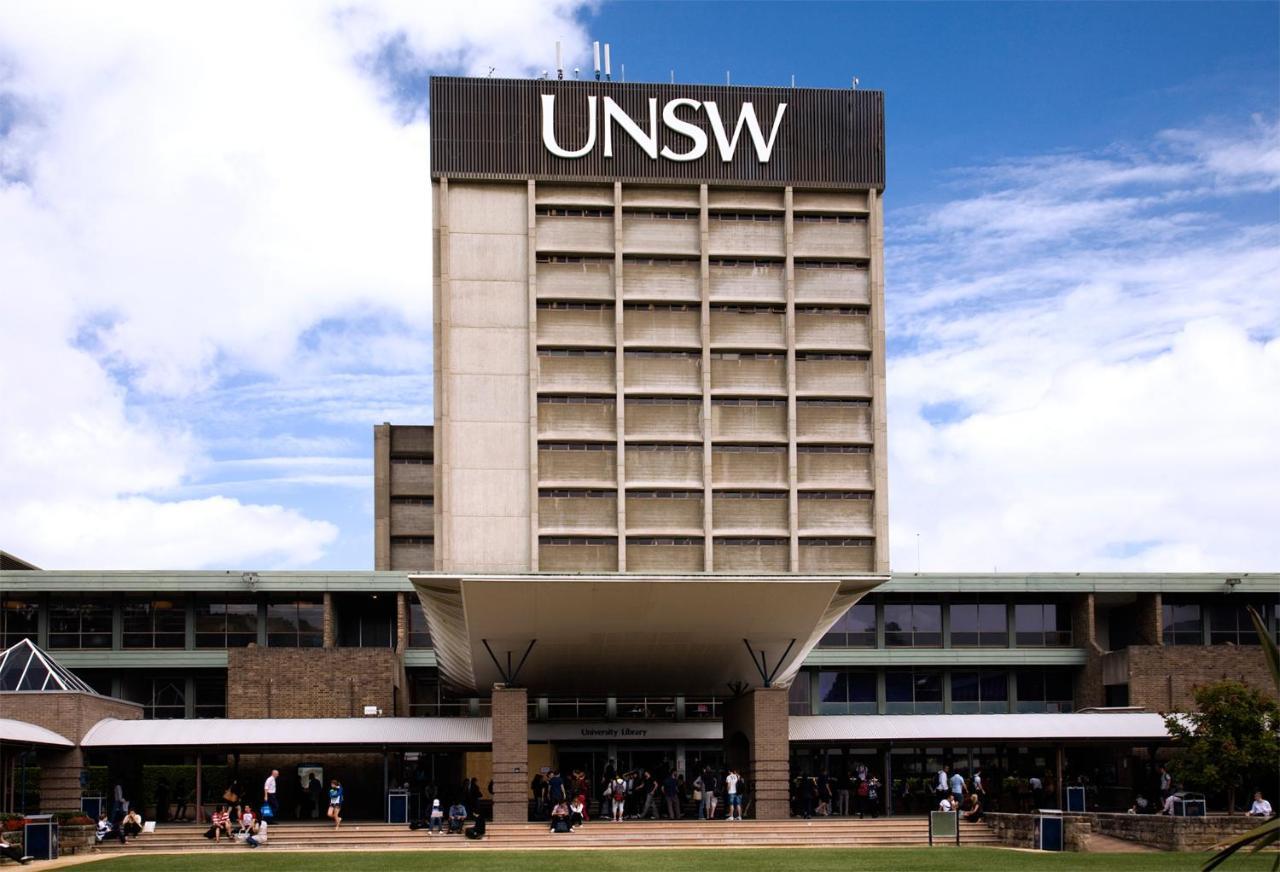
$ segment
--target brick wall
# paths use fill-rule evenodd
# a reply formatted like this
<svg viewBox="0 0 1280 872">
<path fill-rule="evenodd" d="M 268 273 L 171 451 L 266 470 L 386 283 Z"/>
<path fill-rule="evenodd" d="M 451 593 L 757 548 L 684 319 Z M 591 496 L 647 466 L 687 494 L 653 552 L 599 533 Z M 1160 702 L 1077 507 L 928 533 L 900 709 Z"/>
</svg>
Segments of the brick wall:
<svg viewBox="0 0 1280 872">
<path fill-rule="evenodd" d="M 1097 641 L 1095 614 L 1095 603 L 1093 594 L 1080 594 L 1071 599 L 1071 622 L 1074 646 L 1086 649 L 1087 662 L 1077 671 L 1074 684 L 1074 708 L 1099 707 L 1105 704 L 1102 660 L 1105 653 Z"/>
<path fill-rule="evenodd" d="M 528 760 L 527 691 L 522 688 L 494 687 L 492 698 L 492 742 L 493 818 L 494 822 L 524 822 L 528 820 L 528 784 L 530 780 Z"/>
<path fill-rule="evenodd" d="M 1128 648 L 1130 704 L 1156 711 L 1181 711 L 1193 708 L 1192 693 L 1195 687 L 1226 678 L 1235 679 L 1261 690 L 1274 693 L 1274 687 L 1260 646 L 1163 646 L 1141 645 Z"/>
<path fill-rule="evenodd" d="M 735 758 L 738 754 L 739 734 L 747 740 L 747 761 L 744 774 L 748 782 L 755 818 L 763 820 L 780 820 L 789 817 L 789 736 L 788 693 L 785 687 L 760 688 L 727 702 L 724 707 L 724 736 L 731 765 L 742 765 Z"/>
<path fill-rule="evenodd" d="M 1161 645 L 1163 641 L 1162 598 L 1161 593 L 1139 593 L 1136 599 L 1136 609 L 1137 627 L 1136 638 L 1142 645 Z"/>
<path fill-rule="evenodd" d="M 39 693 L 0 693 L 0 711 L 6 717 L 38 725 L 57 733 L 70 741 L 78 743 L 93 725 L 105 718 L 128 720 L 142 719 L 142 706 L 124 701 L 76 692 L 43 692 Z M 83 752 L 77 747 L 73 749 L 40 749 L 37 755 L 41 773 L 40 790 L 42 811 L 79 810 L 81 793 L 80 776 L 85 764 Z"/>
<path fill-rule="evenodd" d="M 366 705 L 378 706 L 386 716 L 407 713 L 407 696 L 402 659 L 394 650 L 387 648 L 274 649 L 250 646 L 228 651 L 227 716 L 233 718 L 361 717 Z"/>
</svg>

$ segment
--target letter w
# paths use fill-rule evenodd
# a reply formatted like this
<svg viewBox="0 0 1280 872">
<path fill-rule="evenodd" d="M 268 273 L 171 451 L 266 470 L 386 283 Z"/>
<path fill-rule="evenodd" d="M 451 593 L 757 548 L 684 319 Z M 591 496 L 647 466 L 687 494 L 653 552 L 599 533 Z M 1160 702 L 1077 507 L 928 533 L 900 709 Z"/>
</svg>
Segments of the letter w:
<svg viewBox="0 0 1280 872">
<path fill-rule="evenodd" d="M 703 104 L 722 157 L 722 162 L 731 162 L 742 130 L 745 125 L 754 144 L 759 162 L 764 163 L 769 160 L 783 116 L 788 104 L 782 102 L 778 105 L 769 137 L 766 141 L 755 112 L 752 102 L 744 102 L 731 139 L 728 136 L 716 103 L 709 101 Z"/>
</svg>

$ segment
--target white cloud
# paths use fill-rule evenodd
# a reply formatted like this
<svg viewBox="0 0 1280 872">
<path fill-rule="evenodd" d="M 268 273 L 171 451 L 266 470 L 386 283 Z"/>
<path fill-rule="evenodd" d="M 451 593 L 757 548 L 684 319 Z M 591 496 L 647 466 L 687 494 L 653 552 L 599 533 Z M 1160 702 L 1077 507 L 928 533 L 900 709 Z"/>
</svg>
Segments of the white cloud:
<svg viewBox="0 0 1280 872">
<path fill-rule="evenodd" d="M 336 391 L 380 374 L 429 373 L 430 287 L 429 156 L 424 94 L 397 85 L 421 85 L 428 69 L 521 75 L 543 65 L 557 38 L 578 58 L 586 46 L 575 3 L 435 4 L 337 1 L 317 4 L 183 3 L 9 3 L 0 5 L 0 357 L 0 545 L 45 566 L 184 566 L 250 561 L 305 564 L 319 558 L 337 530 L 298 512 L 218 498 L 166 502 L 156 496 L 179 491 L 209 466 L 205 405 L 247 378 L 262 386 L 264 398 L 246 402 L 239 414 L 273 414 L 269 396 L 331 419 L 389 410 L 420 416 L 430 403 L 426 395 L 342 403 Z M 300 444 L 326 437 L 298 432 Z"/>
<path fill-rule="evenodd" d="M 981 191 L 904 215 L 897 248 L 890 225 L 889 322 L 890 339 L 901 349 L 890 361 L 891 533 L 895 569 L 914 571 L 919 532 L 922 570 L 1274 570 L 1280 561 L 1274 522 L 1280 511 L 1280 313 L 1280 235 L 1275 224 L 1251 218 L 1249 197 L 1263 197 L 1273 214 L 1280 148 L 1276 125 L 1256 122 L 1235 136 L 1189 130 L 1162 133 L 1150 149 L 1128 149 L 1121 155 L 1065 155 L 976 169 L 969 178 Z M 1194 192 L 1196 219 L 1177 211 Z"/>
</svg>

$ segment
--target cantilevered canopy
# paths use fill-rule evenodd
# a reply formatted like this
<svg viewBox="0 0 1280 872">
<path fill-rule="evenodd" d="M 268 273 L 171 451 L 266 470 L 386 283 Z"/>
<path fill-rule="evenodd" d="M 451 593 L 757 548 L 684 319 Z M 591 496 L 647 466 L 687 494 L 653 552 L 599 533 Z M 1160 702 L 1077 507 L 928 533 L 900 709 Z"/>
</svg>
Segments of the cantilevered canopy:
<svg viewBox="0 0 1280 872">
<path fill-rule="evenodd" d="M 864 594 L 885 579 L 875 576 L 732 576 L 578 575 L 529 574 L 525 575 L 411 575 L 425 609 L 440 669 L 447 680 L 459 687 L 480 690 L 498 683 L 517 684 L 541 693 L 587 695 L 660 693 L 694 695 L 724 694 L 728 684 L 788 686 L 809 651 L 837 619 Z"/>
<path fill-rule="evenodd" d="M 69 748 L 74 747 L 74 743 L 59 734 L 40 726 L 23 721 L 4 718 L 0 718 L 0 743 L 9 743 L 25 745 L 37 745 Z"/>
<path fill-rule="evenodd" d="M 414 747 L 432 745 L 487 745 L 491 740 L 491 721 L 487 718 L 445 718 L 372 717 L 368 718 L 144 720 L 103 719 L 90 729 L 81 742 L 82 747 L 105 748 L 154 747 L 219 749 L 276 748 L 309 748 Z"/>
<path fill-rule="evenodd" d="M 71 672 L 60 665 L 28 639 L 24 638 L 0 654 L 0 691 L 76 691 L 97 696 L 97 692 Z"/>
<path fill-rule="evenodd" d="M 1052 740 L 1056 742 L 1089 741 L 1166 741 L 1170 738 L 1160 714 L 1141 712 L 1106 713 L 983 714 L 961 715 L 805 716 L 790 717 L 790 738 L 792 742 L 890 741 L 902 744 L 957 741 L 988 744 L 992 742 Z"/>
</svg>

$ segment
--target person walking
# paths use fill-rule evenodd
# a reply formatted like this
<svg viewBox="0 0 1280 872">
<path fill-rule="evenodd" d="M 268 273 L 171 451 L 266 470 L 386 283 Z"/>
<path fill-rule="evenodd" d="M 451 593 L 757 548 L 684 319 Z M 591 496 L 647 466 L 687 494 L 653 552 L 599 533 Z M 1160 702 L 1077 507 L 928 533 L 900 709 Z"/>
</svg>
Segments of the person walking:
<svg viewBox="0 0 1280 872">
<path fill-rule="evenodd" d="M 331 779 L 329 792 L 329 804 L 327 816 L 334 821 L 334 826 L 335 830 L 340 827 L 342 819 L 341 816 L 341 809 L 344 803 L 344 790 L 338 779 Z"/>
<path fill-rule="evenodd" d="M 263 793 L 264 802 L 270 809 L 272 819 L 278 818 L 279 808 L 277 790 L 277 779 L 280 772 L 276 769 L 272 769 L 270 773 L 264 782 Z"/>
<path fill-rule="evenodd" d="M 842 770 L 837 782 L 836 791 L 836 813 L 843 816 L 850 816 L 850 803 L 851 795 L 856 788 L 855 779 L 851 779 L 847 769 Z M 861 817 L 861 808 L 859 812 Z"/>
<path fill-rule="evenodd" d="M 681 816 L 679 797 L 679 784 L 675 771 L 669 771 L 662 783 L 662 789 L 665 801 L 667 813 L 670 820 L 678 820 Z"/>
<path fill-rule="evenodd" d="M 944 764 L 937 772 L 937 776 L 935 792 L 938 800 L 948 796 L 950 792 L 949 785 L 949 774 Z"/>
<path fill-rule="evenodd" d="M 623 822 L 625 814 L 625 805 L 627 793 L 627 781 L 621 772 L 614 777 L 611 787 L 612 817 L 613 822 Z"/>
<path fill-rule="evenodd" d="M 731 767 L 725 777 L 725 787 L 727 807 L 726 821 L 742 821 L 742 796 L 739 790 L 740 776 L 735 768 Z"/>
<path fill-rule="evenodd" d="M 950 791 L 953 804 L 958 810 L 964 799 L 966 792 L 966 783 L 964 778 L 958 771 L 954 771 L 950 778 Z"/>
<path fill-rule="evenodd" d="M 643 819 L 648 816 L 657 821 L 659 815 L 657 797 L 660 786 L 647 769 L 643 774 L 642 781 L 642 788 L 644 799 L 639 818 Z"/>
</svg>

